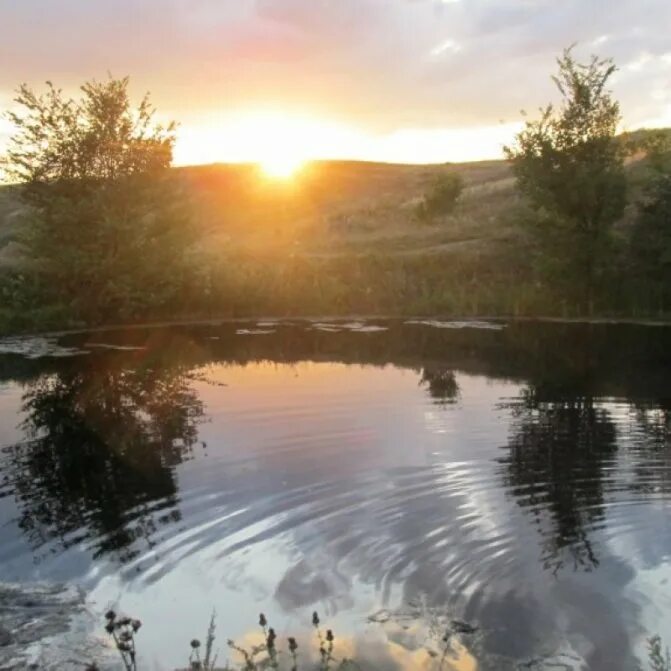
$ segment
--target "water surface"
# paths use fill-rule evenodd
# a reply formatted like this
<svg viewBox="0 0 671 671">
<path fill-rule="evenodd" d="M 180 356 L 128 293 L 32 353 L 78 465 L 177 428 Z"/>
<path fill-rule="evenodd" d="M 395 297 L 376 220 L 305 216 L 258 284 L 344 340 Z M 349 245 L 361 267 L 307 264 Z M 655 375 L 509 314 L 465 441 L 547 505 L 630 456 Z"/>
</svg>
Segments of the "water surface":
<svg viewBox="0 0 671 671">
<path fill-rule="evenodd" d="M 149 668 L 167 669 L 183 662 L 190 637 L 203 635 L 214 607 L 221 636 L 249 642 L 261 609 L 281 632 L 307 637 L 313 609 L 336 631 L 340 654 L 376 658 L 372 668 L 438 669 L 444 628 L 455 618 L 479 629 L 464 636 L 442 668 L 558 668 L 634 669 L 649 634 L 670 632 L 671 472 L 671 328 L 591 324 L 405 322 L 397 321 L 357 323 L 241 323 L 73 335 L 54 341 L 5 342 L 0 355 L 0 568 L 2 581 L 72 581 L 87 589 L 96 609 L 115 603 L 145 621 L 140 641 Z"/>
</svg>

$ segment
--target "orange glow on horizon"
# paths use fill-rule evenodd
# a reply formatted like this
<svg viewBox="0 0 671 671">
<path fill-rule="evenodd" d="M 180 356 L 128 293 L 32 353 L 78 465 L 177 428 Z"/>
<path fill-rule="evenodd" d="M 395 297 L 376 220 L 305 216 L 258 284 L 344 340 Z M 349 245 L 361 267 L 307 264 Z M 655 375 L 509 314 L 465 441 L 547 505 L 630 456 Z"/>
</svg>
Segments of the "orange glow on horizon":
<svg viewBox="0 0 671 671">
<path fill-rule="evenodd" d="M 270 156 L 259 161 L 259 166 L 264 175 L 272 179 L 288 179 L 294 177 L 304 166 L 306 161 L 299 156 L 285 155 L 281 155 L 274 156 Z"/>
<path fill-rule="evenodd" d="M 306 163 L 313 160 L 365 160 L 398 163 L 428 164 L 450 161 L 460 162 L 502 157 L 502 145 L 511 141 L 514 135 L 521 127 L 520 123 L 458 129 L 438 128 L 403 128 L 383 134 L 290 109 L 267 108 L 263 109 L 249 109 L 190 119 L 180 127 L 175 153 L 175 163 L 180 166 L 222 162 L 229 163 L 256 163 L 267 177 L 278 179 L 290 179 Z"/>
</svg>

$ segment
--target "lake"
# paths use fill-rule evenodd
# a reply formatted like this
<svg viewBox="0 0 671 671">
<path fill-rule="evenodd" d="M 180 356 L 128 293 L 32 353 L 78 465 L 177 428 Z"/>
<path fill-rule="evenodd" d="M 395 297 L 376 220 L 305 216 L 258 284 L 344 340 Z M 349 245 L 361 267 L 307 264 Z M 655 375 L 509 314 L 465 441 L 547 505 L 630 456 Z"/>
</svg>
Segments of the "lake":
<svg viewBox="0 0 671 671">
<path fill-rule="evenodd" d="M 8 340 L 0 344 L 0 580 L 11 582 L 60 581 L 82 585 L 96 614 L 112 605 L 144 620 L 137 642 L 147 669 L 172 669 L 187 662 L 191 637 L 203 637 L 215 608 L 220 659 L 227 658 L 227 637 L 247 646 L 259 641 L 257 618 L 262 610 L 281 637 L 298 636 L 300 653 L 308 655 L 313 610 L 336 635 L 335 656 L 357 657 L 364 668 L 389 669 L 632 669 L 645 657 L 646 637 L 659 633 L 671 644 L 671 327 L 537 322 L 366 321 L 362 322 L 243 322 L 75 334 L 51 339 Z"/>
</svg>

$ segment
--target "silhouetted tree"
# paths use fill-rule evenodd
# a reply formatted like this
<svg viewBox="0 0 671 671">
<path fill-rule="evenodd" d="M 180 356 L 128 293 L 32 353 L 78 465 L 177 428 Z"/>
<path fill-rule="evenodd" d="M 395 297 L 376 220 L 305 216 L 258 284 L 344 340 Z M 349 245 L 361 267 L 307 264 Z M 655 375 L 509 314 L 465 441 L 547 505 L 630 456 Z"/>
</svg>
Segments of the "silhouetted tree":
<svg viewBox="0 0 671 671">
<path fill-rule="evenodd" d="M 549 105 L 543 109 L 539 120 L 527 122 L 513 146 L 504 149 L 512 164 L 519 188 L 537 211 L 532 229 L 541 252 L 545 270 L 554 271 L 554 279 L 574 282 L 587 310 L 592 310 L 595 290 L 609 248 L 611 226 L 621 217 L 626 203 L 624 163 L 625 145 L 616 136 L 620 115 L 619 106 L 606 87 L 616 69 L 612 61 L 593 57 L 587 65 L 576 62 L 569 48 L 558 61 L 559 71 L 554 80 L 563 99 L 559 108 Z"/>
<path fill-rule="evenodd" d="M 632 231 L 631 240 L 632 258 L 637 277 L 642 280 L 643 286 L 637 287 L 639 292 L 645 292 L 651 297 L 651 307 L 663 312 L 668 309 L 671 302 L 671 136 L 667 133 L 654 133 L 644 141 L 643 148 L 647 153 L 647 161 L 649 177 L 643 191 L 643 199 L 639 206 L 639 213 Z"/>
<path fill-rule="evenodd" d="M 169 174 L 176 129 L 173 123 L 164 128 L 154 123 L 154 111 L 146 96 L 135 109 L 130 104 L 127 79 L 84 83 L 80 99 L 68 98 L 49 82 L 44 96 L 23 85 L 15 98 L 16 110 L 8 115 L 16 129 L 7 154 L 8 177 L 20 184 L 19 195 L 27 210 L 22 242 L 27 246 L 31 262 L 25 285 L 34 306 L 45 305 L 69 320 L 92 322 L 126 319 L 166 309 L 187 298 L 194 275 L 193 234 L 177 180 Z"/>
</svg>

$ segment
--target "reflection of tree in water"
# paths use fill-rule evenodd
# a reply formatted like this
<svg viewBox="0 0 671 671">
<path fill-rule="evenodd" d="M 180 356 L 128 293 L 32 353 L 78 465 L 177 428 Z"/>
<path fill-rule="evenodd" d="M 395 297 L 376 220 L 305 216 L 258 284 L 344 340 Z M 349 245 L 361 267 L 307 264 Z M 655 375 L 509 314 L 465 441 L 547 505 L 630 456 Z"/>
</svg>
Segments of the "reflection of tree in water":
<svg viewBox="0 0 671 671">
<path fill-rule="evenodd" d="M 520 505 L 532 511 L 543 539 L 543 564 L 555 573 L 564 568 L 568 556 L 574 569 L 593 570 L 600 562 L 589 534 L 604 516 L 604 467 L 616 449 L 616 430 L 608 411 L 598 407 L 590 397 L 575 397 L 562 400 L 542 400 L 534 389 L 527 391 L 518 403 L 513 404 L 513 434 L 508 443 L 509 455 L 502 460 L 506 468 L 506 483 Z"/>
<path fill-rule="evenodd" d="M 634 475 L 634 480 L 630 485 L 633 490 L 643 494 L 656 495 L 662 493 L 668 494 L 671 490 L 671 409 L 651 404 L 639 404 L 632 408 L 633 418 L 633 424 L 632 433 L 634 438 L 630 461 Z"/>
<path fill-rule="evenodd" d="M 435 367 L 424 367 L 421 372 L 420 385 L 426 387 L 431 397 L 441 403 L 454 403 L 458 400 L 459 394 L 459 387 L 453 370 L 445 368 Z"/>
<path fill-rule="evenodd" d="M 671 445 L 671 409 L 666 408 L 655 405 L 637 405 L 635 409 L 636 430 L 642 435 L 643 440 L 643 444 L 647 451 L 652 453 L 666 451 Z"/>
<path fill-rule="evenodd" d="M 97 556 L 119 550 L 124 561 L 138 553 L 132 544 L 141 537 L 150 545 L 159 525 L 179 519 L 173 468 L 183 460 L 196 442 L 203 409 L 184 371 L 154 366 L 124 367 L 114 364 L 114 357 L 84 366 L 79 363 L 31 382 L 24 396 L 25 441 L 5 449 L 7 479 L 20 508 L 19 525 L 35 547 L 57 537 L 64 548 L 88 541 Z"/>
</svg>

